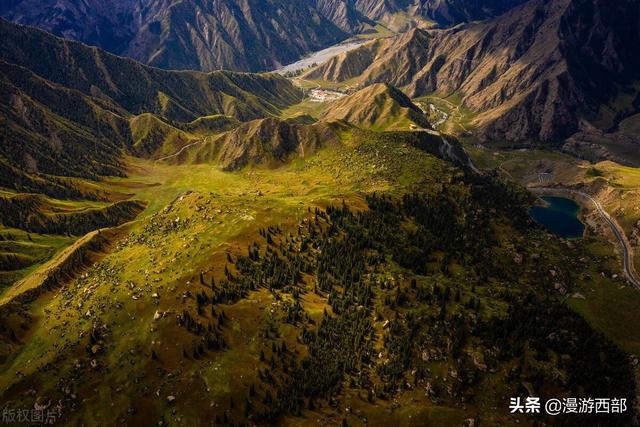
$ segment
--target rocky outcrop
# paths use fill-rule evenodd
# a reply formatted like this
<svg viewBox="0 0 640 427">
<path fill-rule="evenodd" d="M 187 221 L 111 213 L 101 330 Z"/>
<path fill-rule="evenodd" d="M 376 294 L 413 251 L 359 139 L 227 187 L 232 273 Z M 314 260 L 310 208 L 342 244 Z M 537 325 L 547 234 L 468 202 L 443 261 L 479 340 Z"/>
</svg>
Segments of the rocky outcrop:
<svg viewBox="0 0 640 427">
<path fill-rule="evenodd" d="M 497 16 L 522 3 L 527 0 L 484 0 L 480 1 L 472 0 L 352 0 L 355 8 L 370 19 L 378 21 L 386 21 L 392 15 L 400 12 L 409 17 L 416 17 L 428 19 L 435 22 L 441 26 L 445 27 L 461 23 L 482 20 Z"/>
<path fill-rule="evenodd" d="M 424 0 L 417 3 L 415 13 L 423 17 L 431 19 L 442 25 L 446 26 L 458 24 L 464 22 L 478 21 L 497 16 L 528 0 L 487 0 L 479 1 L 457 0 Z"/>
<path fill-rule="evenodd" d="M 375 23 L 357 10 L 353 6 L 352 2 L 347 0 L 316 0 L 316 5 L 318 12 L 346 33 L 355 34 L 365 29 L 367 25 L 375 25 Z"/>
<path fill-rule="evenodd" d="M 377 21 L 383 19 L 386 15 L 402 11 L 404 11 L 415 3 L 414 1 L 410 0 L 354 0 L 353 3 L 355 8 L 370 19 Z"/>
</svg>

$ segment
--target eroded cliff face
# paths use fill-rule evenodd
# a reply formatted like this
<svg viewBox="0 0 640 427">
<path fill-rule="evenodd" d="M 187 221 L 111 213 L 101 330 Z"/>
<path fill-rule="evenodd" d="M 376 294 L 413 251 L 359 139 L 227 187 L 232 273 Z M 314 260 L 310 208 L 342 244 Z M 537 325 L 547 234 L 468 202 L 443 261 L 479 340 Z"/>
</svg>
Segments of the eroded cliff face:
<svg viewBox="0 0 640 427">
<path fill-rule="evenodd" d="M 314 3 L 289 0 L 280 1 L 246 0 L 187 1 L 176 3 L 159 0 L 152 17 L 140 29 L 124 54 L 151 65 L 173 69 L 188 68 L 204 70 L 225 69 L 254 71 L 269 70 L 296 60 L 307 52 L 318 50 L 347 38 L 348 34 L 316 10 Z M 152 26 L 158 22 L 161 30 L 154 32 Z"/>
<path fill-rule="evenodd" d="M 336 2 L 319 2 L 324 8 L 317 8 L 314 1 L 274 0 L 189 0 L 178 2 L 167 0 L 154 0 L 143 2 L 135 0 L 119 0 L 107 2 L 92 0 L 80 3 L 67 0 L 24 0 L 3 6 L 0 12 L 9 19 L 20 23 L 38 26 L 57 35 L 105 48 L 113 53 L 128 56 L 146 64 L 173 69 L 193 69 L 207 71 L 222 69 L 249 71 L 267 70 L 296 60 L 304 54 L 338 42 L 361 27 L 364 18 Z"/>
<path fill-rule="evenodd" d="M 559 28 L 560 48 L 569 71 L 593 106 L 611 101 L 611 95 L 640 78 L 640 57 L 637 53 L 637 49 L 640 44 L 640 2 L 634 1 L 574 0 L 569 5 Z M 636 104 L 640 104 L 640 98 Z"/>
<path fill-rule="evenodd" d="M 357 33 L 364 30 L 367 25 L 375 25 L 375 22 L 355 8 L 352 0 L 316 0 L 316 7 L 319 13 L 345 32 L 352 34 Z"/>
<path fill-rule="evenodd" d="M 362 86 L 377 82 L 387 82 L 403 89 L 411 97 L 433 93 L 462 95 L 464 105 L 478 114 L 475 120 L 480 138 L 500 140 L 551 142 L 562 140 L 576 131 L 580 118 L 595 114 L 599 105 L 610 101 L 622 87 L 639 78 L 638 60 L 630 53 L 638 42 L 638 3 L 631 0 L 618 2 L 613 6 L 603 0 L 533 0 L 493 20 L 442 30 L 414 30 L 393 39 L 372 43 L 336 58 L 309 73 L 310 77 L 341 81 L 354 79 Z M 616 81 L 608 81 L 607 76 L 614 73 L 619 76 Z M 613 18 L 618 14 L 628 14 L 621 22 Z"/>
<path fill-rule="evenodd" d="M 484 137 L 518 139 L 524 136 L 544 142 L 558 142 L 578 131 L 581 120 L 592 120 L 606 129 L 612 129 L 624 118 L 634 113 L 640 101 L 637 90 L 633 85 L 640 77 L 640 64 L 637 56 L 633 53 L 640 42 L 640 3 L 633 1 L 608 2 L 601 0 L 575 0 L 566 2 L 545 2 L 535 8 L 535 15 L 530 15 L 529 27 L 537 31 L 522 31 L 519 44 L 526 47 L 530 44 L 529 51 L 539 52 L 533 57 L 526 55 L 517 58 L 517 62 L 524 62 L 528 71 L 522 79 L 506 70 L 511 79 L 508 84 L 500 87 L 500 94 L 505 93 L 505 89 L 516 90 L 512 96 L 493 98 L 507 108 L 492 113 L 491 97 L 487 98 L 481 91 L 466 97 L 464 102 L 477 111 L 489 110 L 489 114 L 481 114 L 478 118 Z M 618 99 L 623 92 L 637 100 L 623 106 Z M 599 117 L 603 108 L 613 110 L 612 117 L 606 118 Z M 517 100 L 522 87 L 530 92 L 521 100 Z"/>
</svg>

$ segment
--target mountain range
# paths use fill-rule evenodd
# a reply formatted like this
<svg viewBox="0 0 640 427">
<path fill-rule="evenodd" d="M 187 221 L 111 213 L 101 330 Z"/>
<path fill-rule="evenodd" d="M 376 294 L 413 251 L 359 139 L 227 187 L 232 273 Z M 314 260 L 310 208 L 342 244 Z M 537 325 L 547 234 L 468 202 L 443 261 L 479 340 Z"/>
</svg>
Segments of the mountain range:
<svg viewBox="0 0 640 427">
<path fill-rule="evenodd" d="M 304 92 L 279 74 L 255 74 L 220 71 L 209 73 L 189 71 L 166 71 L 142 65 L 132 60 L 115 56 L 93 47 L 53 36 L 40 30 L 0 20 L 0 35 L 4 41 L 0 54 L 0 91 L 9 102 L 0 107 L 3 143 L 0 147 L 0 186 L 22 192 L 36 192 L 58 197 L 79 197 L 78 185 L 60 177 L 95 178 L 106 175 L 123 175 L 121 159 L 128 155 L 155 159 L 164 158 L 200 144 L 194 159 L 198 161 L 219 161 L 225 169 L 233 170 L 250 163 L 261 163 L 271 159 L 283 160 L 295 152 L 311 154 L 319 147 L 338 141 L 337 132 L 348 125 L 380 130 L 402 129 L 412 125 L 429 129 L 429 124 L 419 108 L 399 90 L 385 84 L 373 85 L 340 100 L 321 117 L 322 124 L 309 116 L 285 121 L 279 118 L 282 110 L 301 101 Z M 211 146 L 215 154 L 204 154 Z"/>
<path fill-rule="evenodd" d="M 473 113 L 474 134 L 483 140 L 558 144 L 581 130 L 572 140 L 571 150 L 594 138 L 585 136 L 583 120 L 612 135 L 618 123 L 635 112 L 639 102 L 635 83 L 640 80 L 640 60 L 631 53 L 640 40 L 637 1 L 624 0 L 612 6 L 602 0 L 532 0 L 518 6 L 517 2 L 494 2 L 481 8 L 485 14 L 505 13 L 492 19 L 441 29 L 415 28 L 393 37 L 375 39 L 358 48 L 339 55 L 307 72 L 303 77 L 360 89 L 382 82 L 395 91 L 397 87 L 411 98 L 432 94 L 458 97 L 462 105 Z M 0 25 L 4 45 L 0 55 L 3 91 L 9 102 L 2 107 L 11 125 L 3 129 L 7 139 L 17 143 L 3 146 L 3 182 L 34 189 L 38 186 L 23 174 L 36 171 L 51 175 L 90 176 L 120 173 L 117 159 L 123 150 L 139 155 L 160 157 L 194 141 L 185 132 L 193 120 L 229 130 L 229 123 L 272 117 L 302 99 L 302 92 L 288 80 L 275 75 L 257 75 L 228 72 L 211 73 L 163 71 L 75 42 L 56 38 L 36 30 L 2 21 Z M 342 35 L 357 31 L 385 14 L 408 9 L 408 2 L 339 2 L 327 0 L 313 4 L 322 10 L 323 19 L 332 19 L 319 26 L 338 25 Z M 457 22 L 451 10 L 463 11 L 464 20 L 482 17 L 471 2 L 423 2 L 420 7 L 443 14 L 452 19 L 437 18 L 445 25 Z M 376 105 L 374 88 L 358 101 L 334 107 L 324 115 L 331 120 L 365 119 L 356 110 L 364 105 Z M 79 25 L 88 21 L 75 19 L 60 6 L 42 9 L 41 26 L 56 10 Z M 28 6 L 27 0 L 3 4 L 5 16 Z M 122 1 L 102 11 L 122 16 L 117 10 L 130 8 L 134 3 Z M 167 49 L 195 59 L 200 56 L 181 48 Z M 75 12 L 99 16 L 89 4 Z M 73 38 L 88 39 L 75 29 L 65 35 Z M 72 152 L 88 160 L 76 163 L 66 153 Z M 55 155 L 43 155 L 42 146 L 53 146 Z M 271 54 L 282 54 L 282 49 L 260 49 Z M 413 124 L 422 115 L 411 111 Z M 111 36 L 108 47 L 118 50 Z M 27 20 L 24 14 L 12 16 L 17 20 Z M 404 106 L 413 105 L 408 99 L 399 102 Z M 254 15 L 261 9 L 247 6 Z M 131 119 L 145 113 L 146 120 Z M 113 25 L 124 32 L 126 26 Z M 300 30 L 308 36 L 314 31 Z M 67 109 L 72 104 L 83 108 Z M 246 64 L 237 68 L 253 68 Z"/>
<path fill-rule="evenodd" d="M 402 88 L 411 98 L 434 93 L 444 96 L 459 95 L 463 104 L 476 114 L 477 135 L 486 140 L 545 142 L 558 142 L 576 132 L 582 117 L 601 122 L 602 105 L 612 108 L 616 117 L 602 124 L 611 128 L 622 118 L 634 112 L 639 100 L 634 85 L 640 78 L 640 60 L 632 53 L 640 41 L 640 4 L 631 0 L 612 3 L 600 0 L 532 0 L 495 19 L 444 30 L 414 29 L 398 37 L 373 41 L 357 49 L 340 55 L 307 73 L 304 77 L 334 82 L 345 82 L 360 87 L 381 81 Z M 612 105 L 620 93 L 631 93 L 631 102 L 625 105 Z"/>
<path fill-rule="evenodd" d="M 76 42 L 64 40 L 32 28 L 14 25 L 2 20 L 0 24 L 0 37 L 4 41 L 0 53 L 0 91 L 7 102 L 0 107 L 3 121 L 2 132 L 3 143 L 0 148 L 0 185 L 22 191 L 42 191 L 50 187 L 33 177 L 58 175 L 84 177 L 121 174 L 119 159 L 124 153 L 138 150 L 133 146 L 139 139 L 141 122 L 134 117 L 144 113 L 157 116 L 156 124 L 186 123 L 199 119 L 199 125 L 203 125 L 203 118 L 214 115 L 231 116 L 235 120 L 247 120 L 279 114 L 280 109 L 300 101 L 303 93 L 288 80 L 275 74 L 262 75 L 228 72 L 209 73 L 165 71 L 143 65 Z M 157 147 L 147 147 L 138 153 L 153 153 Z"/>
<path fill-rule="evenodd" d="M 92 0 L 80 2 L 68 0 L 14 0 L 0 4 L 0 15 L 15 22 L 40 27 L 56 35 L 94 45 L 116 54 L 130 57 L 148 65 L 169 69 L 258 71 L 269 70 L 293 62 L 305 54 L 336 43 L 355 34 L 372 31 L 377 21 L 390 22 L 396 14 L 434 20 L 444 26 L 467 21 L 486 18 L 503 12 L 523 0 L 489 0 L 480 2 L 463 0 L 386 0 L 382 1 L 360 0 L 188 0 L 177 2 L 169 0 L 118 0 L 107 2 Z"/>
</svg>

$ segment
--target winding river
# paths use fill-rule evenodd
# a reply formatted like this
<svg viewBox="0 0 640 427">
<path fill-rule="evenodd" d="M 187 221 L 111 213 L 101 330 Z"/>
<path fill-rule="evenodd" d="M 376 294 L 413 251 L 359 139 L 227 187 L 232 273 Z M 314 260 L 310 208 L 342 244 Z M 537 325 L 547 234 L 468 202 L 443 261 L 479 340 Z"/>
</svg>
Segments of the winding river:
<svg viewBox="0 0 640 427">
<path fill-rule="evenodd" d="M 357 48 L 370 40 L 366 39 L 350 39 L 329 47 L 322 50 L 310 53 L 309 55 L 293 63 L 284 66 L 276 70 L 277 73 L 284 74 L 288 72 L 295 72 L 306 69 L 315 64 L 320 64 L 337 55 Z"/>
</svg>

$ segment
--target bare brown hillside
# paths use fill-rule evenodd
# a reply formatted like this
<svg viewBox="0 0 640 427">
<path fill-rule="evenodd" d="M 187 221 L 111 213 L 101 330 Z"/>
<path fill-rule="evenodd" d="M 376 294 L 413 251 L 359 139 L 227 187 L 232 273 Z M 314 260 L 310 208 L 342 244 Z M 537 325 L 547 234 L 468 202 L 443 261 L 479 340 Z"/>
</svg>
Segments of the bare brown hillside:
<svg viewBox="0 0 640 427">
<path fill-rule="evenodd" d="M 322 78 L 333 82 L 349 81 L 364 86 L 377 82 L 386 82 L 401 88 L 411 97 L 436 92 L 443 95 L 460 94 L 464 104 L 477 114 L 475 122 L 483 139 L 554 142 L 569 136 L 577 129 L 580 118 L 594 116 L 600 105 L 611 101 L 617 93 L 639 76 L 638 59 L 629 54 L 640 41 L 639 4 L 629 0 L 613 4 L 600 0 L 532 0 L 496 19 L 445 30 L 414 30 L 393 39 L 373 42 L 335 58 L 307 74 L 307 78 Z"/>
</svg>

